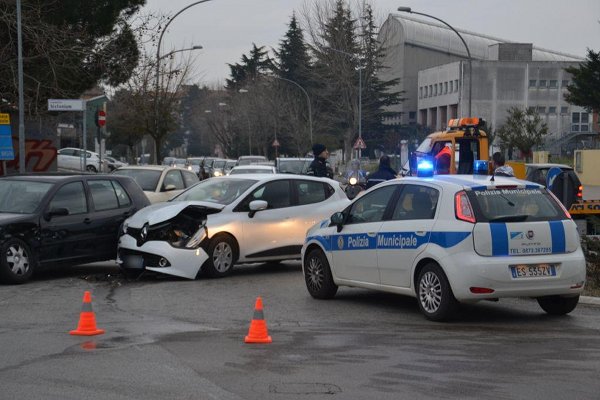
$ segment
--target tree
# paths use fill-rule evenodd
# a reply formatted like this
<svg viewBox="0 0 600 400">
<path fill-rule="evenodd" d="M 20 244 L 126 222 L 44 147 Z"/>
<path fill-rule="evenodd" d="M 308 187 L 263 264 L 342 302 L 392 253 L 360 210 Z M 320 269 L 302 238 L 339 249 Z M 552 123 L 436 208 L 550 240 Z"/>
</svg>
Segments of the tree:
<svg viewBox="0 0 600 400">
<path fill-rule="evenodd" d="M 523 157 L 528 158 L 533 147 L 541 145 L 545 136 L 548 132 L 548 127 L 537 112 L 532 109 L 523 110 L 516 107 L 512 107 L 508 109 L 508 116 L 504 124 L 497 132 L 497 137 L 502 141 L 502 147 L 507 148 L 510 152 L 512 148 L 516 148 L 520 150 Z"/>
<path fill-rule="evenodd" d="M 272 68 L 272 62 L 268 56 L 264 46 L 258 47 L 253 42 L 253 46 L 248 56 L 243 54 L 241 59 L 241 63 L 232 64 L 228 64 L 231 70 L 230 79 L 226 79 L 226 87 L 231 90 L 240 90 L 248 81 L 253 81 L 261 74 L 266 72 Z"/>
<path fill-rule="evenodd" d="M 310 56 L 308 53 L 308 48 L 304 40 L 303 31 L 299 26 L 294 12 L 288 26 L 288 30 L 280 43 L 278 50 L 274 51 L 276 58 L 273 62 L 273 71 L 280 77 L 285 78 L 293 81 L 303 86 L 307 86 L 308 81 L 307 79 L 310 67 Z"/>
<path fill-rule="evenodd" d="M 108 0 L 100 2 L 84 2 L 77 0 L 31 0 L 23 3 L 22 21 L 25 111 L 30 114 L 46 113 L 47 98 L 78 98 L 83 92 L 101 82 L 111 85 L 119 85 L 128 79 L 136 65 L 139 57 L 139 52 L 130 20 L 146 0 Z M 0 109 L 11 111 L 17 107 L 18 99 L 16 19 L 16 6 L 14 2 L 0 2 L 0 70 L 0 91 L 3 100 Z"/>
<path fill-rule="evenodd" d="M 588 48 L 587 60 L 577 67 L 569 67 L 564 70 L 572 75 L 572 83 L 567 88 L 567 93 L 565 93 L 565 100 L 571 104 L 583 107 L 589 112 L 600 112 L 600 51 L 596 52 Z"/>
</svg>

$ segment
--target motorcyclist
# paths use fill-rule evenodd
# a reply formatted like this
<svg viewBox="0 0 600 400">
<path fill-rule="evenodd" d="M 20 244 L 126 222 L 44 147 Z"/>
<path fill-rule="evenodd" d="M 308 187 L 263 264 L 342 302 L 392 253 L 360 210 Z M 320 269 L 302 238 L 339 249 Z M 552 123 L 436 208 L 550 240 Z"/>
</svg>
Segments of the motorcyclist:
<svg viewBox="0 0 600 400">
<path fill-rule="evenodd" d="M 359 181 L 365 181 L 366 179 L 366 172 L 360 168 L 360 161 L 357 159 L 353 159 L 350 164 L 350 168 L 346 171 L 345 177 L 348 181 L 352 176 L 356 177 Z"/>
</svg>

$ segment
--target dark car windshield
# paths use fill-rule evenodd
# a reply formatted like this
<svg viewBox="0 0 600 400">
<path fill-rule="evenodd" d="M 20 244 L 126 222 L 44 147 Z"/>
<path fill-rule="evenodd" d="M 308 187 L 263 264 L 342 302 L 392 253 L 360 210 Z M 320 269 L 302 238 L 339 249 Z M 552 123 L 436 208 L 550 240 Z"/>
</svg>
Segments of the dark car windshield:
<svg viewBox="0 0 600 400">
<path fill-rule="evenodd" d="M 301 174 L 305 174 L 312 161 L 313 160 L 305 160 L 299 159 L 297 160 L 278 160 L 277 168 L 279 173 Z"/>
<path fill-rule="evenodd" d="M 471 191 L 469 195 L 479 222 L 512 222 L 558 220 L 566 218 L 566 216 L 560 207 L 551 197 L 545 189 L 539 188 L 528 189 L 524 188 L 507 189 L 496 189 Z"/>
<path fill-rule="evenodd" d="M 154 192 L 156 190 L 162 171 L 158 170 L 136 169 L 118 169 L 112 173 L 119 175 L 126 176 L 133 178 L 140 187 L 145 191 L 150 191 Z"/>
<path fill-rule="evenodd" d="M 38 207 L 42 199 L 52 186 L 52 183 L 15 180 L 2 179 L 0 182 L 0 212 L 9 213 L 16 213 L 29 214 L 34 212 Z"/>
<path fill-rule="evenodd" d="M 215 178 L 202 181 L 173 199 L 171 201 L 204 201 L 226 205 L 231 203 L 240 196 L 257 181 L 249 179 L 231 179 Z"/>
</svg>

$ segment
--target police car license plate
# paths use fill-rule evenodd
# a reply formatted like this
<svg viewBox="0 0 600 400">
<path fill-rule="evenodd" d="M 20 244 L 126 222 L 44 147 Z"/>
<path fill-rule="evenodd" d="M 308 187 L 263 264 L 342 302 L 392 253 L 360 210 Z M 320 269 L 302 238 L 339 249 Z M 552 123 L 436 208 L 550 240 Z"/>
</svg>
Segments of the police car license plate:
<svg viewBox="0 0 600 400">
<path fill-rule="evenodd" d="M 134 255 L 130 255 L 126 257 L 125 262 L 125 263 L 128 268 L 141 269 L 144 267 L 144 261 L 142 256 Z"/>
<path fill-rule="evenodd" d="M 514 278 L 543 277 L 549 277 L 556 276 L 557 266 L 554 264 L 534 264 L 532 265 L 509 265 L 513 279 Z"/>
</svg>

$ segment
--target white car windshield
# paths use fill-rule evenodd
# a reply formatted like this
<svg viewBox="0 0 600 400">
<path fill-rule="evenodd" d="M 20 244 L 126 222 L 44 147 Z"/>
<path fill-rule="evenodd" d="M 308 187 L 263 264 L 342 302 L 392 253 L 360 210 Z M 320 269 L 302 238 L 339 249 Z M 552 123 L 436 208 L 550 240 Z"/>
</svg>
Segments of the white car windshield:
<svg viewBox="0 0 600 400">
<path fill-rule="evenodd" d="M 33 213 L 38 207 L 41 201 L 44 196 L 52 186 L 52 183 L 14 180 L 0 180 L 0 212 L 9 213 L 19 213 L 26 214 Z"/>
<path fill-rule="evenodd" d="M 244 193 L 250 187 L 258 181 L 247 179 L 227 179 L 217 178 L 203 181 L 171 200 L 174 201 L 203 201 L 227 205 L 231 203 Z"/>
<path fill-rule="evenodd" d="M 128 176 L 134 179 L 139 186 L 145 191 L 155 191 L 161 175 L 161 170 L 131 169 L 118 169 L 113 173 L 119 175 Z"/>
</svg>

